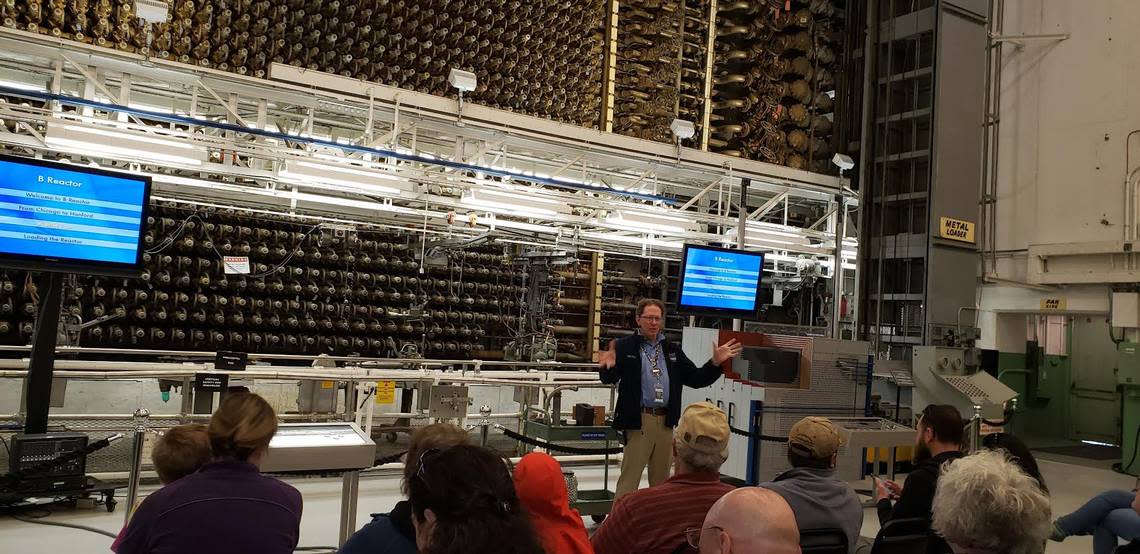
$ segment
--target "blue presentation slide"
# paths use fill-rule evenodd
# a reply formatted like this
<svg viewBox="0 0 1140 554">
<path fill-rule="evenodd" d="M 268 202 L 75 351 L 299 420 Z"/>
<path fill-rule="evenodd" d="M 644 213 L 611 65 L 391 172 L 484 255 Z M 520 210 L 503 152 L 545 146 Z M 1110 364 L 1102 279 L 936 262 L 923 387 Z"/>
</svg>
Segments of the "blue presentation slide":
<svg viewBox="0 0 1140 554">
<path fill-rule="evenodd" d="M 687 307 L 753 311 L 757 308 L 760 278 L 763 267 L 763 255 L 754 253 L 742 252 L 729 252 L 689 247 L 687 254 L 680 305 Z"/>
<path fill-rule="evenodd" d="M 145 191 L 145 180 L 111 176 L 4 160 L 0 160 L 0 254 L 16 254 L 119 264 L 135 264 L 137 257 Z"/>
</svg>

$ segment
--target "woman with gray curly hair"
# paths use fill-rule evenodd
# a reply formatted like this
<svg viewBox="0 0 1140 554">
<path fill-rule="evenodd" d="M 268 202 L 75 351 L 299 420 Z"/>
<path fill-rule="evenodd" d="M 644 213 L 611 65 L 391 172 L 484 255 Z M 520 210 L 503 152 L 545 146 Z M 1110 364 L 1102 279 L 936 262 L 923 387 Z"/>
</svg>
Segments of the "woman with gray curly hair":
<svg viewBox="0 0 1140 554">
<path fill-rule="evenodd" d="M 955 554 L 1041 554 L 1051 528 L 1051 513 L 1049 499 L 1041 490 L 1036 480 L 1029 476 L 1001 451 L 983 450 L 949 464 L 943 469 L 933 501 L 933 527 L 951 546 Z"/>
</svg>

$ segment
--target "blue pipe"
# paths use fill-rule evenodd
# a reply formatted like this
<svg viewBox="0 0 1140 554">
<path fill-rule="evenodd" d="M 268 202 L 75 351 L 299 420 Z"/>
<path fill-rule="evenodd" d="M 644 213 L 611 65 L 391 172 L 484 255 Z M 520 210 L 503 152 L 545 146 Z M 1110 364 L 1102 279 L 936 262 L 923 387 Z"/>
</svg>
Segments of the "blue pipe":
<svg viewBox="0 0 1140 554">
<path fill-rule="evenodd" d="M 440 159 L 434 159 L 412 154 L 404 154 L 390 150 L 343 144 L 328 140 L 297 136 L 238 125 L 134 108 L 42 91 L 32 91 L 4 86 L 0 86 L 0 94 L 46 101 L 57 101 L 64 104 L 117 112 L 168 122 L 212 128 L 285 141 L 297 142 L 339 149 L 346 152 L 352 152 L 440 166 L 463 171 L 473 171 L 505 178 L 516 179 L 532 183 L 595 192 L 676 206 L 680 204 L 678 200 L 661 196 L 583 184 L 560 179 L 521 175 L 507 171 Z"/>
</svg>

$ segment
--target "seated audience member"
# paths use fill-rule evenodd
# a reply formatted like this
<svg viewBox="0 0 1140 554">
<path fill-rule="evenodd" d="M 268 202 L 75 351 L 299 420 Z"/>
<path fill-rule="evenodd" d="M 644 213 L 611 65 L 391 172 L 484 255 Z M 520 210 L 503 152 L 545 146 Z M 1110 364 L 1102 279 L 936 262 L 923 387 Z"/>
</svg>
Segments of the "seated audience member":
<svg viewBox="0 0 1140 554">
<path fill-rule="evenodd" d="M 580 514 L 569 507 L 569 495 L 560 464 L 550 455 L 539 452 L 533 452 L 524 456 L 514 469 L 513 476 L 515 487 L 521 503 L 528 513 L 547 554 L 590 554 L 594 552 Z"/>
<path fill-rule="evenodd" d="M 372 514 L 373 520 L 352 535 L 339 551 L 342 554 L 416 554 L 416 537 L 412 519 L 411 504 L 405 500 L 398 502 L 388 514 Z M 415 474 L 416 464 L 423 452 L 432 448 L 441 449 L 468 443 L 469 437 L 467 431 L 454 425 L 446 423 L 436 423 L 419 428 L 412 434 L 405 462 L 402 484 L 402 492 L 407 496 L 410 482 Z"/>
<path fill-rule="evenodd" d="M 185 424 L 170 428 L 159 437 L 153 447 L 151 457 L 154 468 L 161 483 L 166 485 L 195 472 L 202 466 L 210 461 L 211 454 L 206 425 L 200 424 Z M 111 546 L 112 552 L 117 552 L 127 529 L 125 525 Z"/>
<path fill-rule="evenodd" d="M 165 485 L 194 473 L 212 459 L 206 424 L 185 424 L 170 428 L 159 437 L 153 446 L 151 456 L 153 466 L 161 483 Z"/>
<path fill-rule="evenodd" d="M 941 468 L 945 463 L 963 457 L 961 450 L 965 424 L 956 408 L 949 405 L 928 405 L 918 418 L 913 470 L 909 473 L 903 487 L 892 481 L 877 481 L 875 495 L 880 523 L 884 527 L 891 519 L 931 518 L 931 507 Z M 950 552 L 949 547 L 941 538 L 933 537 L 928 544 L 927 553 L 940 554 Z M 890 498 L 895 498 L 896 502 L 892 503 Z"/>
<path fill-rule="evenodd" d="M 699 548 L 700 554 L 800 554 L 800 532 L 796 524 L 796 517 L 787 501 L 777 493 L 763 488 L 747 487 L 730 492 L 717 501 L 709 511 L 701 527 L 689 530 L 687 536 L 690 547 Z"/>
<path fill-rule="evenodd" d="M 422 554 L 494 553 L 499 554 L 544 554 L 543 548 L 532 524 L 518 497 L 506 462 L 489 450 L 471 445 L 458 445 L 443 450 L 427 449 L 415 464 L 416 470 L 408 485 L 418 550 Z"/>
<path fill-rule="evenodd" d="M 301 495 L 296 489 L 276 479 L 260 474 L 258 467 L 277 428 L 277 418 L 271 406 L 256 393 L 227 394 L 213 415 L 207 430 L 213 458 L 196 472 L 180 479 L 149 495 L 140 506 L 129 523 L 118 554 L 151 553 L 175 554 L 188 553 L 234 554 L 256 552 L 266 554 L 292 554 L 298 542 L 302 505 Z"/>
<path fill-rule="evenodd" d="M 616 502 L 609 516 L 593 536 L 591 541 L 597 554 L 670 554 L 686 543 L 686 529 L 700 526 L 711 505 L 734 488 L 720 482 L 719 469 L 727 459 L 730 430 L 725 412 L 707 402 L 689 405 L 680 418 L 673 437 L 674 476 L 661 484 L 627 494 Z"/>
<path fill-rule="evenodd" d="M 847 536 L 849 552 L 855 553 L 863 520 L 863 509 L 857 496 L 848 484 L 834 477 L 838 451 L 844 441 L 839 429 L 826 417 L 806 417 L 792 426 L 789 436 L 787 457 L 793 468 L 777 477 L 774 481 L 760 486 L 775 491 L 787 501 L 795 515 L 797 524 L 800 530 L 825 529 L 841 529 Z"/>
<path fill-rule="evenodd" d="M 1136 491 L 1113 490 L 1100 493 L 1074 512 L 1059 518 L 1053 523 L 1050 539 L 1059 542 L 1072 535 L 1093 535 L 1093 554 L 1112 554 L 1118 546 L 1119 538 L 1126 540 L 1140 539 L 1140 494 Z"/>
<path fill-rule="evenodd" d="M 1041 554 L 1050 531 L 1050 504 L 1048 496 L 1041 490 L 1038 482 L 1027 474 L 1003 452 L 983 449 L 971 455 L 952 462 L 945 466 L 939 479 L 933 502 L 933 529 L 948 542 L 955 554 Z"/>
<path fill-rule="evenodd" d="M 1036 480 L 1043 493 L 1050 494 L 1035 459 L 1027 445 L 1015 436 L 1007 433 L 992 433 L 982 438 L 982 447 L 989 450 L 1004 450 L 1010 458 L 1014 462 L 1028 475 Z"/>
</svg>

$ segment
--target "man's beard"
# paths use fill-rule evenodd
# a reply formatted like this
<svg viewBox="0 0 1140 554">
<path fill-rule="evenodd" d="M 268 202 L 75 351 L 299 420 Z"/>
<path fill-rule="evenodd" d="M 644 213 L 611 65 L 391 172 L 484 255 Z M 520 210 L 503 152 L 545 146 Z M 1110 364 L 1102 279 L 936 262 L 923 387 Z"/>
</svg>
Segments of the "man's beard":
<svg viewBox="0 0 1140 554">
<path fill-rule="evenodd" d="M 920 463 L 929 459 L 932 458 L 932 453 L 928 445 L 924 440 L 920 440 L 915 448 L 914 463 Z"/>
</svg>

